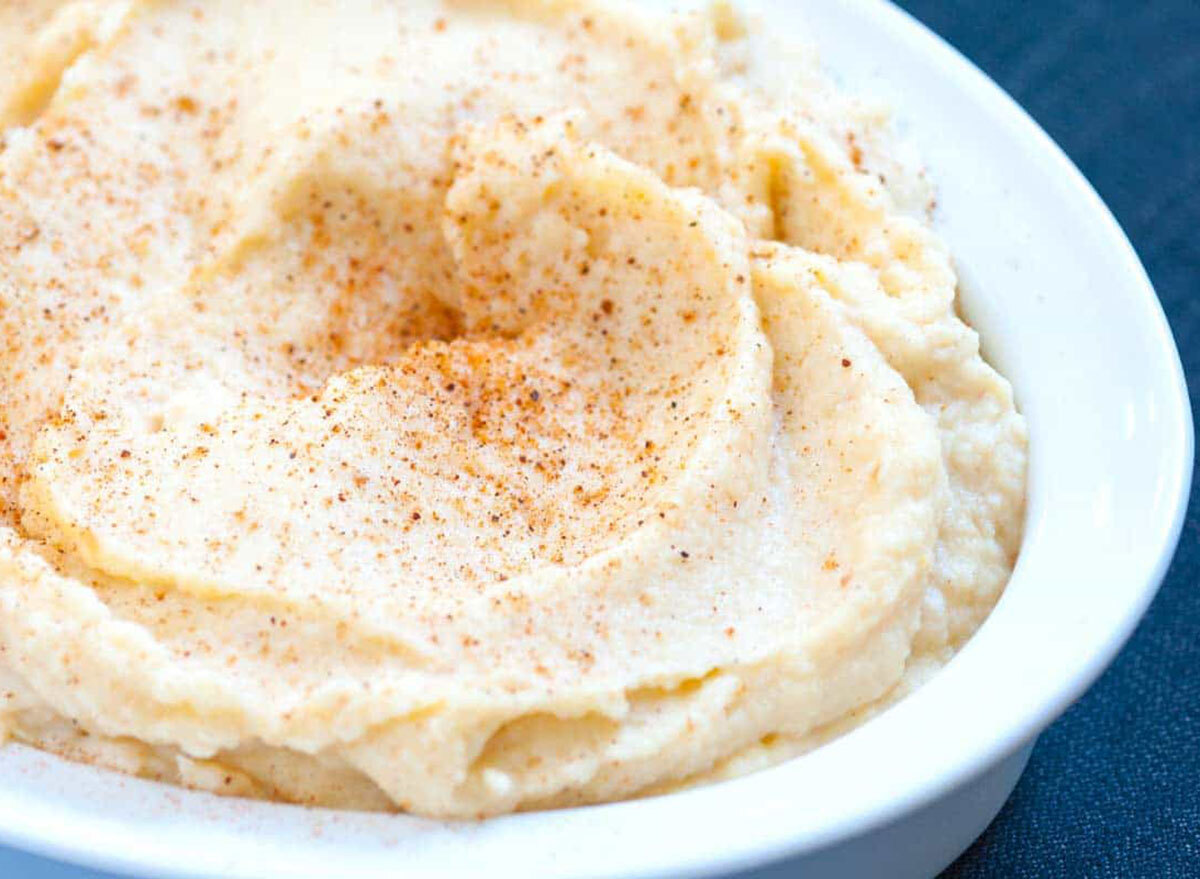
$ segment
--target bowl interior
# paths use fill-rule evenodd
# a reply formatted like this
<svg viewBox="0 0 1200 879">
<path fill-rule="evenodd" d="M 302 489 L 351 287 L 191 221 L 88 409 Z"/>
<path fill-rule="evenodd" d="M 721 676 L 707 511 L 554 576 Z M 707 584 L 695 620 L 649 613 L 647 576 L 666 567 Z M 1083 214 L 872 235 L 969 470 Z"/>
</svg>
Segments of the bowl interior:
<svg viewBox="0 0 1200 879">
<path fill-rule="evenodd" d="M 468 872 L 486 863 L 496 875 L 611 875 L 712 872 L 820 846 L 889 820 L 967 780 L 1028 740 L 1092 682 L 1122 644 L 1156 590 L 1179 533 L 1192 464 L 1192 421 L 1174 342 L 1144 272 L 1111 215 L 1058 149 L 986 78 L 921 27 L 881 0 L 768 2 L 756 4 L 778 30 L 814 33 L 829 63 L 850 88 L 887 98 L 929 165 L 939 193 L 939 227 L 953 250 L 962 277 L 964 311 L 981 333 L 990 359 L 1011 379 L 1030 426 L 1031 459 L 1026 538 L 1013 579 L 993 615 L 963 651 L 926 687 L 880 717 L 812 754 L 769 771 L 695 791 L 621 804 L 503 818 L 480 824 L 449 824 L 402 816 L 359 815 L 220 799 L 77 766 L 16 745 L 0 751 L 0 840 L 51 855 L 143 875 L 378 875 Z"/>
</svg>

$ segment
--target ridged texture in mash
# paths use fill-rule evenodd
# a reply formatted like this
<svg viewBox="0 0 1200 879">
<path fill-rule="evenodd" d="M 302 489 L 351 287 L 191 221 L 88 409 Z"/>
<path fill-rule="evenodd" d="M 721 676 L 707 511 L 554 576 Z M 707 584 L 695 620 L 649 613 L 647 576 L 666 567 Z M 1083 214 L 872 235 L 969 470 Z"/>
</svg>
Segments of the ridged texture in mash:
<svg viewBox="0 0 1200 879">
<path fill-rule="evenodd" d="M 772 50 L 727 7 L 681 17 L 650 16 L 633 6 L 579 2 L 160 2 L 23 4 L 0 15 L 0 629 L 5 725 L 15 738 L 78 759 L 216 792 L 337 806 L 465 817 L 626 797 L 750 770 L 804 750 L 866 717 L 935 671 L 984 619 L 1012 570 L 1024 504 L 1025 431 L 1008 386 L 980 357 L 977 336 L 955 315 L 955 273 L 925 214 L 930 189 L 889 136 L 885 113 L 833 91 L 808 50 Z"/>
</svg>

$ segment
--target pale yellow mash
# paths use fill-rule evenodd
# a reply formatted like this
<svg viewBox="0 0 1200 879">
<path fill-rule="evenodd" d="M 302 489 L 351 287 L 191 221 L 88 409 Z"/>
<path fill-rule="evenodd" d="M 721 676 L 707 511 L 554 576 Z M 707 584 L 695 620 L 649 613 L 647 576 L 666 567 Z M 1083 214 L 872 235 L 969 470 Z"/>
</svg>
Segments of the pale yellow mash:
<svg viewBox="0 0 1200 879">
<path fill-rule="evenodd" d="M 669 17 L 632 5 L 571 0 L 231 0 L 62 3 L 9 0 L 0 7 L 0 712 L 9 737 L 76 759 L 212 791 L 340 807 L 467 817 L 628 797 L 742 772 L 802 752 L 904 694 L 947 660 L 988 614 L 1009 576 L 1021 536 L 1027 437 L 1008 384 L 981 359 L 977 336 L 957 315 L 951 257 L 929 226 L 930 190 L 876 107 L 837 93 L 808 49 L 773 48 L 727 6 Z"/>
</svg>

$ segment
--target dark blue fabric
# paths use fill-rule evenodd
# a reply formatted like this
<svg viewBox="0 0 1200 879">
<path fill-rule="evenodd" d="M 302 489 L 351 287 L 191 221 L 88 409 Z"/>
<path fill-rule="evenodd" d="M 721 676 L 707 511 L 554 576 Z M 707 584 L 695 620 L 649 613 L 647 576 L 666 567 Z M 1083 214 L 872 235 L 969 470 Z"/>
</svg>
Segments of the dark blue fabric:
<svg viewBox="0 0 1200 879">
<path fill-rule="evenodd" d="M 901 5 L 961 50 L 1011 93 L 1071 156 L 1115 213 L 1143 259 L 1168 315 L 1183 357 L 1194 407 L 1200 387 L 1200 101 L 1200 3 L 1195 0 L 1072 2 L 1065 0 L 902 0 Z M 1015 794 L 985 835 L 942 878 L 951 879 L 994 877 L 1200 877 L 1200 516 L 1193 482 L 1191 508 L 1176 559 L 1151 610 L 1125 650 L 1099 683 L 1041 738 Z"/>
<path fill-rule="evenodd" d="M 957 46 L 1019 100 L 1079 165 L 1121 221 L 1151 274 L 1179 342 L 1195 406 L 1200 386 L 1200 170 L 1200 0 L 1078 0 L 901 0 L 901 5 Z M 1194 502 L 1177 556 L 1161 592 L 1130 644 L 1099 683 L 1042 737 L 1012 799 L 986 833 L 941 879 L 990 879 L 994 877 L 1200 877 L 1200 510 Z M 92 877 L 101 876 L 0 849 L 1 876 Z M 789 870 L 781 865 L 763 873 L 782 878 Z"/>
</svg>

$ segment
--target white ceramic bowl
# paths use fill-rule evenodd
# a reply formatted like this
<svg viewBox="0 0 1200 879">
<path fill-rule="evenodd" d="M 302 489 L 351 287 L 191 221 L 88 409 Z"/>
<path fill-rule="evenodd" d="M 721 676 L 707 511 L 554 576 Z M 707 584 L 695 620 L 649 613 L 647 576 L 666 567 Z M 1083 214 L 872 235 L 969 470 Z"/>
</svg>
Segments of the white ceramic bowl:
<svg viewBox="0 0 1200 879">
<path fill-rule="evenodd" d="M 1018 567 L 998 607 L 973 640 L 929 685 L 882 716 L 810 755 L 756 775 L 686 793 L 614 805 L 507 817 L 477 824 L 447 824 L 409 817 L 350 814 L 220 799 L 77 766 L 16 745 L 0 751 L 0 841 L 48 855 L 136 875 L 205 877 L 455 875 L 486 870 L 488 876 L 707 876 L 794 855 L 807 876 L 928 876 L 950 862 L 991 820 L 1020 775 L 1035 736 L 1097 677 L 1124 642 L 1158 588 L 1179 535 L 1192 468 L 1192 422 L 1182 372 L 1167 323 L 1142 267 L 1112 216 L 1070 162 L 1007 96 L 939 39 L 881 0 L 759 2 L 772 26 L 782 32 L 808 22 L 830 63 L 850 87 L 886 97 L 928 161 L 940 193 L 939 223 L 962 269 L 965 307 L 994 362 L 1012 381 L 1031 430 L 1028 519 Z"/>
</svg>

